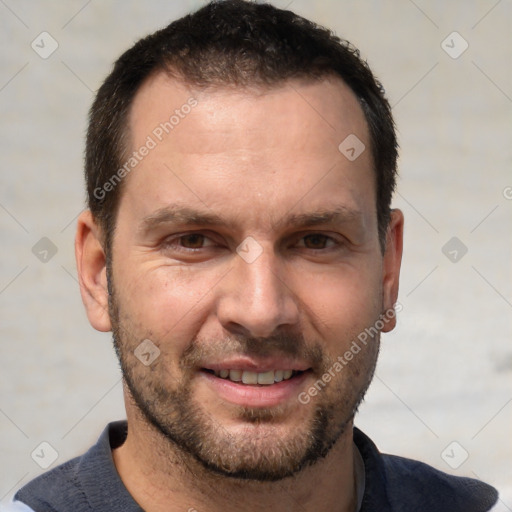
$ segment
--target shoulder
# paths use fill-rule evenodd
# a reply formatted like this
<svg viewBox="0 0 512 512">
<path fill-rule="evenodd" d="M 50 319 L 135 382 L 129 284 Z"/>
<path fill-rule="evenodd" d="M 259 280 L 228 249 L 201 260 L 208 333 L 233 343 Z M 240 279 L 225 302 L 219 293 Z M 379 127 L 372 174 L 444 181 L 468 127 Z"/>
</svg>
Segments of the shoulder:
<svg viewBox="0 0 512 512">
<path fill-rule="evenodd" d="M 417 506 L 421 504 L 421 510 L 435 510 L 439 512 L 447 511 L 482 512 L 489 511 L 498 499 L 498 493 L 492 486 L 475 479 L 450 475 L 421 462 L 393 455 L 382 455 L 386 475 L 388 494 L 391 503 L 397 505 L 406 503 Z"/>
<path fill-rule="evenodd" d="M 37 477 L 20 489 L 15 496 L 15 500 L 28 504 L 39 511 L 53 511 L 51 504 L 56 496 L 60 501 L 76 504 L 82 502 L 85 504 L 87 500 L 79 481 L 78 476 L 78 470 L 82 457 L 76 457 Z"/>
<path fill-rule="evenodd" d="M 116 471 L 112 458 L 111 449 L 123 443 L 126 435 L 126 421 L 109 423 L 95 444 L 85 454 L 74 458 L 37 477 L 24 486 L 15 494 L 14 499 L 23 503 L 40 512 L 53 512 L 57 510 L 73 510 L 77 512 L 99 510 L 97 503 L 104 504 L 106 509 L 113 510 L 121 510 L 114 505 L 123 505 L 122 510 L 133 510 L 133 501 L 124 487 Z"/>
<path fill-rule="evenodd" d="M 373 442 L 364 433 L 354 428 L 354 441 L 360 452 L 365 465 L 366 486 L 363 504 L 368 503 L 368 510 L 378 509 L 398 512 L 414 510 L 418 512 L 485 512 L 490 510 L 497 501 L 499 493 L 491 486 L 478 480 L 450 475 L 419 461 L 393 455 L 381 454 Z"/>
</svg>

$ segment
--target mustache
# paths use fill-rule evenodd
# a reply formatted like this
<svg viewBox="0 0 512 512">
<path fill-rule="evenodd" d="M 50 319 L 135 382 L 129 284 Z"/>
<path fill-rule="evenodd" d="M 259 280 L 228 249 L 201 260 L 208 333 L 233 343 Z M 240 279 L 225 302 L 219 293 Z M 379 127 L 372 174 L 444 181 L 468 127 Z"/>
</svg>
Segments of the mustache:
<svg viewBox="0 0 512 512">
<path fill-rule="evenodd" d="M 317 343 L 306 342 L 304 335 L 300 332 L 284 332 L 265 337 L 252 337 L 240 334 L 231 334 L 221 339 L 202 339 L 194 338 L 189 347 L 185 350 L 180 359 L 180 367 L 185 368 L 196 367 L 207 361 L 214 359 L 242 356 L 257 358 L 279 357 L 288 358 L 307 363 L 310 368 L 317 369 L 322 368 L 327 360 L 321 345 Z"/>
</svg>

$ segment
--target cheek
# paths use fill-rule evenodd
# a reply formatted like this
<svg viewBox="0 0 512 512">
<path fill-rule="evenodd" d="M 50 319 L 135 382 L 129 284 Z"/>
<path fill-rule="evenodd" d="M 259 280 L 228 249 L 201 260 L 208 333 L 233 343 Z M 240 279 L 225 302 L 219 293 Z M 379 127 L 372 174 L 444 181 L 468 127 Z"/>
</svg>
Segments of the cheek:
<svg viewBox="0 0 512 512">
<path fill-rule="evenodd" d="M 381 284 L 377 271 L 369 272 L 353 267 L 347 267 L 319 276 L 312 276 L 302 283 L 300 296 L 314 319 L 316 328 L 326 339 L 333 338 L 335 343 L 339 343 L 347 337 L 356 335 L 375 322 L 381 312 L 382 300 Z"/>
<path fill-rule="evenodd" d="M 182 353 L 189 345 L 204 321 L 208 311 L 211 307 L 211 291 L 218 280 L 217 274 L 204 272 L 199 275 L 178 267 L 165 266 L 142 270 L 138 275 L 119 269 L 116 285 L 116 291 L 121 304 L 124 319 L 130 323 L 136 335 L 156 340 L 161 344 L 172 339 L 172 344 L 161 348 L 168 352 Z"/>
</svg>

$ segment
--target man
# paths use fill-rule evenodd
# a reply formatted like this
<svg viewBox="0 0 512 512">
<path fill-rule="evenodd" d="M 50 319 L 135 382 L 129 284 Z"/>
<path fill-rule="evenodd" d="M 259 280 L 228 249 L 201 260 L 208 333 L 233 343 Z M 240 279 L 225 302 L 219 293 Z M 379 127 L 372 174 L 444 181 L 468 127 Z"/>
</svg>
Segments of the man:
<svg viewBox="0 0 512 512">
<path fill-rule="evenodd" d="M 89 452 L 31 481 L 16 494 L 17 506 L 36 511 L 224 511 L 235 510 L 486 511 L 498 501 L 495 489 L 475 480 L 449 476 L 421 463 L 379 453 L 373 442 L 353 426 L 354 415 L 371 381 L 379 349 L 380 333 L 394 329 L 402 246 L 403 213 L 389 208 L 395 184 L 397 147 L 391 111 L 380 86 L 353 47 L 303 18 L 268 5 L 231 0 L 213 3 L 142 40 L 121 57 L 99 91 L 91 110 L 86 153 L 86 173 L 89 207 L 79 218 L 76 239 L 76 257 L 82 296 L 91 325 L 102 332 L 111 330 L 123 373 L 127 421 L 111 423 Z"/>
</svg>

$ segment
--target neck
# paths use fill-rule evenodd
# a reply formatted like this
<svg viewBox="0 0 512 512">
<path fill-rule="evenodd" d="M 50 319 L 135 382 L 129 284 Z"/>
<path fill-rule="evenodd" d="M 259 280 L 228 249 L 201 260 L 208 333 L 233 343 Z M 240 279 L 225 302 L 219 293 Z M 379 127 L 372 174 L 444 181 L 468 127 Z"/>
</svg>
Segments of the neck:
<svg viewBox="0 0 512 512">
<path fill-rule="evenodd" d="M 305 512 L 323 510 L 354 511 L 356 502 L 352 425 L 349 425 L 325 458 L 305 468 L 295 475 L 276 482 L 263 482 L 235 479 L 212 473 L 166 438 L 143 418 L 139 412 L 127 408 L 128 424 L 128 435 L 124 444 L 113 451 L 113 458 L 118 472 L 125 486 L 137 503 L 147 512 L 200 511 L 222 512 L 257 511 L 268 508 L 272 510 L 294 510 L 298 508 Z"/>
</svg>

